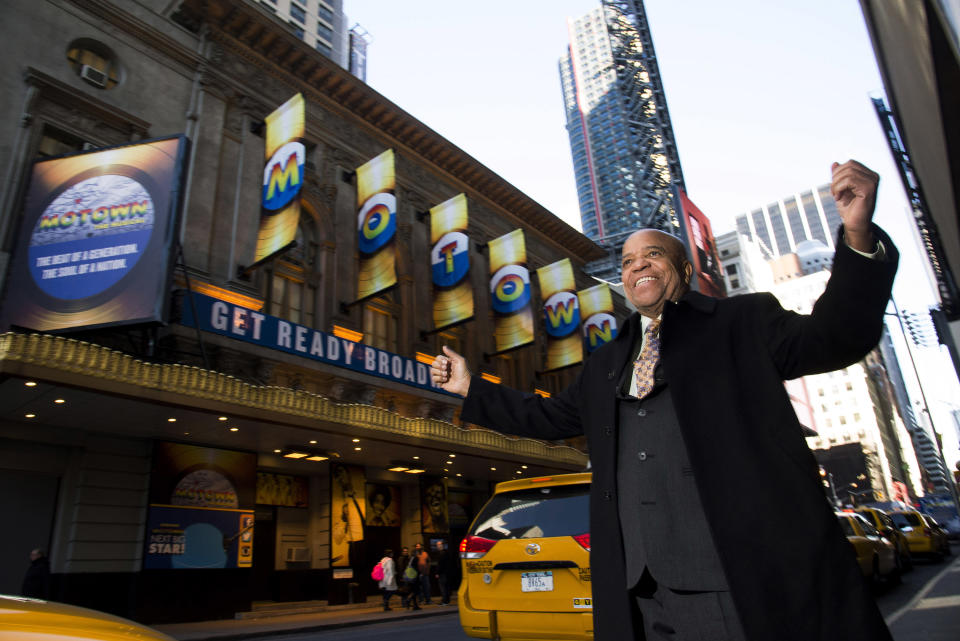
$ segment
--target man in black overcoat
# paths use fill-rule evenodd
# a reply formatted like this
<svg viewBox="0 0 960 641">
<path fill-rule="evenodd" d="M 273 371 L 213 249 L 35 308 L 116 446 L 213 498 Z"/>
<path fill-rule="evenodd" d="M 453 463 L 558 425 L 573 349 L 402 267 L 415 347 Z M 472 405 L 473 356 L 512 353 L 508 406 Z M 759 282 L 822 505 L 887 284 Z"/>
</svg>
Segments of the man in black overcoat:
<svg viewBox="0 0 960 641">
<path fill-rule="evenodd" d="M 587 435 L 591 460 L 591 555 L 595 640 L 724 639 L 731 641 L 890 641 L 890 636 L 824 493 L 815 460 L 806 443 L 782 381 L 841 368 L 859 361 L 879 340 L 899 253 L 887 235 L 872 223 L 878 176 L 858 162 L 833 164 L 831 190 L 842 218 L 830 280 L 809 316 L 784 310 L 772 295 L 763 293 L 716 300 L 688 290 L 692 269 L 680 241 L 662 232 L 641 229 L 623 244 L 622 278 L 626 295 L 639 312 L 628 317 L 616 339 L 594 352 L 571 387 L 547 399 L 472 377 L 464 358 L 447 348 L 432 362 L 432 380 L 446 390 L 465 396 L 461 419 L 512 434 L 550 440 Z"/>
</svg>

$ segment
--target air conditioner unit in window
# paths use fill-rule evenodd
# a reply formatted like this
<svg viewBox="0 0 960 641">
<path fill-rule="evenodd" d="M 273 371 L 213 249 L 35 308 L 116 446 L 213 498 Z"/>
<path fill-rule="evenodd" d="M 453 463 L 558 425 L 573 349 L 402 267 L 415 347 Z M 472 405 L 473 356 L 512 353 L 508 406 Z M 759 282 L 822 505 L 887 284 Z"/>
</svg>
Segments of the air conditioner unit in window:
<svg viewBox="0 0 960 641">
<path fill-rule="evenodd" d="M 106 87 L 107 81 L 107 75 L 103 72 L 95 68 L 88 65 L 82 65 L 80 72 L 80 77 L 89 83 L 100 88 Z"/>
<path fill-rule="evenodd" d="M 286 551 L 286 562 L 308 562 L 310 559 L 309 548 L 305 547 L 288 547 Z"/>
</svg>

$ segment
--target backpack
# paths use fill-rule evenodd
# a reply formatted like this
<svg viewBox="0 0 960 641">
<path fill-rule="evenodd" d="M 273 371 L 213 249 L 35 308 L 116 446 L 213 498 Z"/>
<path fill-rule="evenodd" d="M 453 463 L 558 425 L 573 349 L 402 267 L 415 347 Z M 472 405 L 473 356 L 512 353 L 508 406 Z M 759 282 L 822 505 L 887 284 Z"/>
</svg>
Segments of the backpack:
<svg viewBox="0 0 960 641">
<path fill-rule="evenodd" d="M 381 581 L 384 577 L 384 570 L 383 572 L 382 562 L 376 564 L 372 570 L 371 574 L 371 578 L 376 581 Z"/>
</svg>

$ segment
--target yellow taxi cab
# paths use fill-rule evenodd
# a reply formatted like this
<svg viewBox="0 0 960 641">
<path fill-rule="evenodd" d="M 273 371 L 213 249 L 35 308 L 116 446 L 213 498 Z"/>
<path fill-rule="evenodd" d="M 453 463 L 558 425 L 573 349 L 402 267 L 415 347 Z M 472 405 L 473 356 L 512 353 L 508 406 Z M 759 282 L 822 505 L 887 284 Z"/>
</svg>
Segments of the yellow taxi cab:
<svg viewBox="0 0 960 641">
<path fill-rule="evenodd" d="M 16 596 L 0 595 L 0 641 L 65 641 L 69 640 L 86 641 L 174 641 L 173 638 L 135 622 L 116 616 L 72 605 Z"/>
<path fill-rule="evenodd" d="M 884 579 L 890 579 L 895 582 L 899 582 L 900 576 L 896 561 L 896 552 L 893 544 L 885 538 L 861 515 L 851 512 L 837 512 L 836 515 L 847 539 L 855 550 L 858 563 L 864 576 L 870 579 L 872 584 L 877 585 Z"/>
<path fill-rule="evenodd" d="M 873 507 L 862 506 L 856 508 L 855 512 L 861 515 L 869 522 L 886 538 L 894 544 L 897 554 L 898 569 L 903 570 L 911 569 L 913 565 L 908 542 L 906 535 L 900 530 L 886 511 Z"/>
<path fill-rule="evenodd" d="M 563 640 L 589 640 L 593 638 L 589 518 L 590 473 L 576 473 L 502 482 L 471 525 L 460 547 L 463 580 L 457 593 L 460 621 L 467 636 L 504 641 Z"/>
<path fill-rule="evenodd" d="M 945 554 L 949 552 L 949 543 L 945 535 L 941 535 L 937 529 L 931 527 L 922 514 L 914 510 L 900 510 L 889 513 L 894 522 L 907 538 L 911 554 L 929 556 L 936 560 L 941 560 Z"/>
<path fill-rule="evenodd" d="M 922 513 L 921 515 L 931 531 L 931 536 L 934 542 L 934 546 L 939 549 L 942 556 L 950 556 L 951 554 L 948 531 L 931 515 Z"/>
</svg>

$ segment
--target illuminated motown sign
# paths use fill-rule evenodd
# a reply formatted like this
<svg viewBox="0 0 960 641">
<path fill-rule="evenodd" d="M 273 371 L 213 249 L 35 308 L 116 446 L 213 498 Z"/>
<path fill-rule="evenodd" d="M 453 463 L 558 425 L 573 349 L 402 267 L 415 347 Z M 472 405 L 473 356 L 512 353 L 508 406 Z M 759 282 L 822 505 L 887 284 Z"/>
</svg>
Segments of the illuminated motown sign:
<svg viewBox="0 0 960 641">
<path fill-rule="evenodd" d="M 180 185 L 185 171 L 188 142 L 182 135 L 36 161 L 32 167 L 3 307 L 0 313 L 2 327 L 16 326 L 44 332 L 122 324 L 165 322 L 168 287 L 180 205 Z"/>
<path fill-rule="evenodd" d="M 432 384 L 428 365 L 415 360 L 346 339 L 243 307 L 200 294 L 194 293 L 199 323 L 192 316 L 192 305 L 185 303 L 182 324 L 249 343 L 284 352 L 425 389 L 445 393 Z"/>
<path fill-rule="evenodd" d="M 82 180 L 61 193 L 47 206 L 33 230 L 28 251 L 30 271 L 37 285 L 46 293 L 60 299 L 81 299 L 100 293 L 124 277 L 137 262 L 148 244 L 154 227 L 155 210 L 153 201 L 145 187 L 133 178 L 121 175 L 107 174 Z"/>
</svg>

